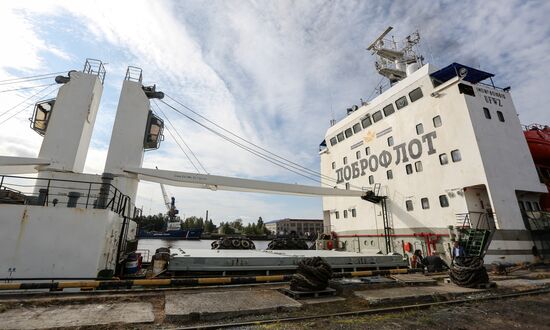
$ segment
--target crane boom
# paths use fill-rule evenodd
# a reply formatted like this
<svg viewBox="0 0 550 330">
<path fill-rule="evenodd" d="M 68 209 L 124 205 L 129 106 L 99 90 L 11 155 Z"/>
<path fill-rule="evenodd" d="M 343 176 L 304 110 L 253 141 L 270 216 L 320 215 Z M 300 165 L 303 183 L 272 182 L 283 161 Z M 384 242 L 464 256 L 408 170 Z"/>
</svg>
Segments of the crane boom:
<svg viewBox="0 0 550 330">
<path fill-rule="evenodd" d="M 170 211 L 171 209 L 171 202 L 168 197 L 164 184 L 160 183 L 160 185 L 164 201 L 167 211 Z"/>
<path fill-rule="evenodd" d="M 217 190 L 247 191 L 252 192 L 274 193 L 294 195 L 313 196 L 331 196 L 354 197 L 361 197 L 365 195 L 367 191 L 357 190 L 349 190 L 326 187 L 312 186 L 264 181 L 203 174 L 184 172 L 142 168 L 124 168 L 125 172 L 136 174 L 143 180 L 177 186 Z"/>
</svg>

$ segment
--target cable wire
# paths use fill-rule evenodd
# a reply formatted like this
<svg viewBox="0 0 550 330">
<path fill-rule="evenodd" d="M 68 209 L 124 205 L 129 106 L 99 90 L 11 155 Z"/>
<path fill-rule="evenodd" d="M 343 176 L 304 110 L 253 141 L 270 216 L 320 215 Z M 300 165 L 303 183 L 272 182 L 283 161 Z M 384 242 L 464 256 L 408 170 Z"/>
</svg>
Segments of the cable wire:
<svg viewBox="0 0 550 330">
<path fill-rule="evenodd" d="M 54 85 L 56 85 L 56 83 L 52 83 L 43 89 L 25 99 L 19 103 L 12 107 L 0 114 L 0 118 L 1 117 L 5 115 L 9 112 L 18 107 L 22 104 L 28 101 L 41 93 L 46 90 L 50 87 Z"/>
<path fill-rule="evenodd" d="M 292 172 L 305 178 L 309 179 L 318 183 L 323 183 L 320 179 L 310 176 L 287 167 L 289 165 L 282 162 L 264 155 L 226 136 L 203 124 L 191 117 L 182 112 L 178 109 L 169 104 L 162 100 L 159 101 L 164 104 L 180 114 L 204 128 L 216 135 L 229 142 L 273 164 L 280 167 Z"/>
<path fill-rule="evenodd" d="M 28 105 L 20 110 L 16 112 L 7 118 L 0 122 L 0 126 L 9 120 L 21 113 L 29 108 L 29 107 L 34 105 L 34 102 L 33 102 Z M 42 97 L 45 97 L 56 91 L 57 91 L 58 87 L 57 89 L 54 89 Z M 48 88 L 52 86 L 51 84 L 50 86 L 46 88 Z M 30 99 L 29 97 L 27 100 Z M 6 111 L 4 114 L 7 113 Z M 53 85 L 55 85 L 54 83 Z M 37 95 L 36 93 L 35 95 Z M 0 116 L 1 118 L 1 114 Z"/>
<path fill-rule="evenodd" d="M 39 87 L 50 86 L 53 84 L 45 84 L 41 85 L 38 85 L 23 87 L 12 89 L 4 90 L 0 91 L 0 93 L 4 93 L 16 91 L 30 89 L 38 88 Z"/>
<path fill-rule="evenodd" d="M 156 103 L 156 101 L 153 103 L 167 121 L 172 127 L 177 135 L 181 140 L 195 159 L 199 165 L 204 171 L 207 175 L 209 173 L 208 172 L 196 155 L 190 147 L 179 133 L 179 132 L 176 128 L 172 123 L 168 117 Z M 198 169 L 197 172 L 199 172 Z"/>
<path fill-rule="evenodd" d="M 175 136 L 171 131 L 169 127 L 167 126 L 166 128 L 168 132 L 180 149 L 184 154 L 191 164 L 195 169 L 198 172 L 196 173 L 200 173 L 200 171 L 188 154 L 181 145 Z M 160 112 L 166 117 L 164 114 L 164 113 L 156 103 L 153 103 L 159 111 Z M 170 123 L 171 126 L 173 127 L 174 126 Z"/>
<path fill-rule="evenodd" d="M 23 82 L 28 81 L 39 80 L 48 79 L 54 76 L 60 74 L 68 72 L 66 71 L 62 71 L 60 72 L 56 72 L 45 74 L 30 76 L 29 77 L 15 78 L 10 79 L 0 80 L 0 85 L 14 84 Z"/>
<path fill-rule="evenodd" d="M 322 173 L 312 170 L 294 162 L 276 154 L 243 138 L 236 134 L 224 128 L 202 115 L 198 113 L 184 104 L 176 100 L 169 95 L 165 94 L 168 98 L 191 112 L 215 126 L 237 138 L 267 153 L 288 163 L 284 165 L 286 165 L 291 167 L 297 170 L 305 172 L 311 175 L 319 176 L 321 178 L 338 184 L 337 180 L 331 177 L 322 174 Z M 356 188 L 361 189 L 361 187 L 350 185 Z M 166 102 L 161 100 L 164 104 L 169 105 Z M 268 156 L 264 156 L 273 159 L 275 158 Z M 316 181 L 322 183 L 321 179 Z"/>
</svg>

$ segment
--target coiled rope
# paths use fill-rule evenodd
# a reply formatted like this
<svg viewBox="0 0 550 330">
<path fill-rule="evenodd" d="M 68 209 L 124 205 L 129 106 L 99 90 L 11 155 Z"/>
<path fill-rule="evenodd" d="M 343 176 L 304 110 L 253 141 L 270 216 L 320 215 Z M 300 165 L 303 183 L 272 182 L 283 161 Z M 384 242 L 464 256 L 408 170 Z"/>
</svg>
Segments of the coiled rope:
<svg viewBox="0 0 550 330">
<path fill-rule="evenodd" d="M 294 291 L 318 291 L 326 289 L 332 276 L 332 270 L 330 265 L 321 257 L 315 257 L 311 258 L 304 258 L 299 262 L 297 272 L 292 277 L 290 284 L 290 289 Z"/>
<path fill-rule="evenodd" d="M 253 241 L 248 238 L 244 237 L 223 237 L 211 243 L 211 249 L 237 249 L 242 250 L 251 249 L 255 249 L 255 245 Z"/>
<path fill-rule="evenodd" d="M 486 268 L 484 266 L 483 258 L 477 257 L 456 257 L 451 265 L 450 274 L 451 281 L 455 284 L 462 287 L 474 288 L 481 284 L 489 283 L 489 279 Z"/>
<path fill-rule="evenodd" d="M 268 245 L 268 250 L 308 250 L 309 248 L 308 244 L 304 239 L 292 238 L 276 238 L 271 241 Z"/>
</svg>

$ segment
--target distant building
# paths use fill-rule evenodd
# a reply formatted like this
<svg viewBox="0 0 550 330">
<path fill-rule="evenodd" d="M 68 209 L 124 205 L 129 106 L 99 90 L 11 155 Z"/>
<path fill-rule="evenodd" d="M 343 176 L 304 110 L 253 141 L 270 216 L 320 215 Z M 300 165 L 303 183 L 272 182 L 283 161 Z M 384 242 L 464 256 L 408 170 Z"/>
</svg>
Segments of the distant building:
<svg viewBox="0 0 550 330">
<path fill-rule="evenodd" d="M 273 220 L 265 223 L 265 227 L 273 234 L 278 235 L 284 235 L 295 234 L 300 237 L 304 237 L 317 236 L 318 234 L 323 232 L 323 219 L 296 219 L 284 218 L 286 219 Z"/>
</svg>

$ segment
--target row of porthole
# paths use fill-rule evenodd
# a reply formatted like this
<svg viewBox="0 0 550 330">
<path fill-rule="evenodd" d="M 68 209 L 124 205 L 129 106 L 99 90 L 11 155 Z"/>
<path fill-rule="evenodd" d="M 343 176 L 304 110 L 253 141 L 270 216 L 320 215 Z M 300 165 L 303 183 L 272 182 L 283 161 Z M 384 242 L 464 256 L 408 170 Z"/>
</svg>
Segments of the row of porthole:
<svg viewBox="0 0 550 330">
<path fill-rule="evenodd" d="M 433 117 L 432 121 L 433 121 L 434 128 L 440 127 L 442 125 L 442 121 L 440 115 Z M 418 135 L 423 134 L 424 132 L 423 124 L 421 123 L 416 125 L 416 131 Z M 389 136 L 387 140 L 388 146 L 392 146 L 394 145 L 394 141 L 393 136 Z M 361 157 L 361 150 L 357 150 L 355 156 L 358 161 Z M 370 153 L 370 147 L 366 146 L 368 147 L 365 147 L 365 156 L 368 156 Z M 346 165 L 348 161 L 348 159 L 346 155 L 344 158 L 343 156 L 343 164 Z M 332 161 L 332 169 L 336 169 L 336 163 Z"/>
<path fill-rule="evenodd" d="M 330 145 L 333 146 L 342 141 L 348 138 L 364 129 L 381 120 L 385 117 L 389 116 L 395 112 L 395 109 L 392 102 L 381 109 L 370 115 L 365 116 L 361 121 L 346 129 L 330 139 Z M 409 97 L 412 103 L 423 97 L 422 89 L 419 87 L 409 93 Z M 407 97 L 405 95 L 394 101 L 398 111 L 408 105 Z M 383 116 L 382 111 L 384 114 Z"/>
</svg>

